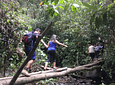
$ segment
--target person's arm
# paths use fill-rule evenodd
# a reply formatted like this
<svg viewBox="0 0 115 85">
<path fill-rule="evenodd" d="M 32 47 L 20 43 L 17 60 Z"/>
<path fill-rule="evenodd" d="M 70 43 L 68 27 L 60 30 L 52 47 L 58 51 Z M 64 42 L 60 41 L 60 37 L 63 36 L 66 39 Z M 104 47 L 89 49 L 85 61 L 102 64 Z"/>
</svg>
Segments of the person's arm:
<svg viewBox="0 0 115 85">
<path fill-rule="evenodd" d="M 48 44 L 47 46 L 46 44 L 41 38 L 40 42 L 47 48 L 48 48 Z"/>
<path fill-rule="evenodd" d="M 103 46 L 98 46 L 101 48 L 103 48 Z"/>
<path fill-rule="evenodd" d="M 59 44 L 59 45 L 67 47 L 67 45 L 65 45 L 56 40 L 55 39 L 55 43 Z"/>
</svg>

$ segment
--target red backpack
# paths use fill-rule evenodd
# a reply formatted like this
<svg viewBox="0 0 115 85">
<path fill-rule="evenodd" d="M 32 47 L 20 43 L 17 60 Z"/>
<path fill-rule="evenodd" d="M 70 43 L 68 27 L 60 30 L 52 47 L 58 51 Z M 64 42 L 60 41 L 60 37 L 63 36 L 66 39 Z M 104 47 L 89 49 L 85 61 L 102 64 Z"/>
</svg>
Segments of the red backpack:
<svg viewBox="0 0 115 85">
<path fill-rule="evenodd" d="M 24 44 L 29 44 L 33 39 L 33 32 L 29 32 L 22 37 L 22 42 L 24 42 Z"/>
</svg>

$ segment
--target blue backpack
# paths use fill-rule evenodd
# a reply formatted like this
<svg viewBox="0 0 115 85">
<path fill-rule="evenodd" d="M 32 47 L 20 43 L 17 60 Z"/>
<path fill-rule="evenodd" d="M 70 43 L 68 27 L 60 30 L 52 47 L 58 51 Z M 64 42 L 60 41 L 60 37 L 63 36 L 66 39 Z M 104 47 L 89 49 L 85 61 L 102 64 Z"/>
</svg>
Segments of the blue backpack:
<svg viewBox="0 0 115 85">
<path fill-rule="evenodd" d="M 22 42 L 24 42 L 24 44 L 30 44 L 33 40 L 33 32 L 31 32 L 33 31 L 29 32 L 22 37 Z"/>
</svg>

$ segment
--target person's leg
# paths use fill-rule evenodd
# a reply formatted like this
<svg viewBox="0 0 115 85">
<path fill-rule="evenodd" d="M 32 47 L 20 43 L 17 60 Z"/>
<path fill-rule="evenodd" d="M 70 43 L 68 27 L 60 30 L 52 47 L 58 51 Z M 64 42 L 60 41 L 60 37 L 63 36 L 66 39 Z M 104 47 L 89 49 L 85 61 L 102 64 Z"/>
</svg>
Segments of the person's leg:
<svg viewBox="0 0 115 85">
<path fill-rule="evenodd" d="M 99 51 L 97 51 L 97 57 L 96 57 L 98 61 L 99 55 Z"/>
<path fill-rule="evenodd" d="M 92 62 L 94 61 L 95 53 L 90 53 L 91 58 Z"/>
<path fill-rule="evenodd" d="M 56 69 L 57 67 L 56 66 L 56 62 L 53 62 L 53 68 Z"/>
<path fill-rule="evenodd" d="M 95 54 L 95 53 L 92 53 L 92 59 L 94 62 Z"/>
<path fill-rule="evenodd" d="M 25 48 L 25 52 L 28 57 L 29 53 L 32 48 L 27 46 Z M 24 68 L 27 72 L 30 66 L 30 61 L 32 60 L 29 60 L 25 68 Z"/>
<path fill-rule="evenodd" d="M 47 53 L 48 59 L 46 60 L 44 70 L 46 70 L 48 65 L 48 61 L 49 62 L 51 57 L 49 53 Z"/>
<path fill-rule="evenodd" d="M 31 60 L 29 60 L 29 61 L 24 69 L 23 71 L 22 69 L 22 74 L 27 75 L 25 76 L 30 76 L 29 72 L 28 74 L 28 69 L 30 73 L 32 70 L 32 65 L 35 60 L 36 56 L 36 50 L 31 58 Z M 26 53 L 28 57 L 29 52 L 30 51 L 26 52 Z"/>
<path fill-rule="evenodd" d="M 35 51 L 31 59 L 33 61 L 30 62 L 29 73 L 33 72 L 32 71 L 32 66 L 35 61 L 36 57 L 36 51 Z"/>
<path fill-rule="evenodd" d="M 57 69 L 56 64 L 56 52 L 54 51 L 53 50 L 52 55 L 54 60 L 53 61 L 53 68 L 56 69 Z"/>
<path fill-rule="evenodd" d="M 30 60 L 27 64 L 25 68 L 24 69 L 23 71 L 22 69 L 22 74 L 27 75 L 25 76 L 30 76 L 30 74 L 28 72 L 29 68 L 30 68 L 34 61 L 35 60 Z"/>
<path fill-rule="evenodd" d="M 48 65 L 48 62 L 45 62 L 45 65 L 44 70 L 46 70 Z"/>
<path fill-rule="evenodd" d="M 29 69 L 29 73 L 33 72 L 32 71 L 32 66 L 35 61 L 36 60 L 31 60 L 30 63 Z"/>
<path fill-rule="evenodd" d="M 90 53 L 91 60 L 93 61 L 92 53 Z"/>
<path fill-rule="evenodd" d="M 34 60 L 30 60 L 27 64 L 26 68 L 29 68 L 27 69 L 31 68 L 32 63 L 33 65 Z"/>
</svg>

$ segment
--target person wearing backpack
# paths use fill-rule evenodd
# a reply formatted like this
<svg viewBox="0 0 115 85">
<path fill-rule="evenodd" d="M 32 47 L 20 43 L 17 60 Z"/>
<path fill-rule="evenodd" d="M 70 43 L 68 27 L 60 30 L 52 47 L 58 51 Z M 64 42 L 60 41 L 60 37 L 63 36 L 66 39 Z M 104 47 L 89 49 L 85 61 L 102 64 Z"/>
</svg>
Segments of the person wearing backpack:
<svg viewBox="0 0 115 85">
<path fill-rule="evenodd" d="M 29 53 L 31 50 L 32 49 L 37 38 L 37 39 L 41 31 L 41 30 L 38 28 L 34 32 L 29 32 L 29 33 L 25 34 L 25 36 L 24 36 L 25 38 L 22 39 L 23 42 L 24 42 L 24 45 L 25 45 L 25 52 L 28 57 Z M 32 72 L 32 65 L 35 62 L 35 59 L 36 59 L 36 50 L 30 60 L 28 61 L 28 63 L 27 63 L 26 67 L 22 70 L 22 74 L 26 75 L 26 76 L 30 76 L 30 74 L 28 74 Z M 40 41 L 46 48 L 48 47 L 45 42 L 41 39 L 41 41 Z M 30 72 L 28 73 L 28 72 Z"/>
<path fill-rule="evenodd" d="M 46 70 L 48 65 L 48 61 L 49 63 L 52 58 L 53 60 L 53 68 L 56 69 L 57 69 L 56 64 L 56 55 L 55 48 L 56 44 L 60 44 L 59 45 L 67 47 L 68 46 L 61 43 L 56 39 L 56 35 L 54 34 L 53 34 L 48 44 L 47 56 L 48 58 L 45 64 L 44 70 Z"/>
</svg>

